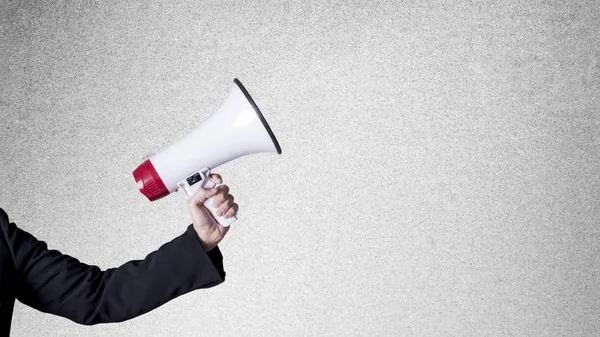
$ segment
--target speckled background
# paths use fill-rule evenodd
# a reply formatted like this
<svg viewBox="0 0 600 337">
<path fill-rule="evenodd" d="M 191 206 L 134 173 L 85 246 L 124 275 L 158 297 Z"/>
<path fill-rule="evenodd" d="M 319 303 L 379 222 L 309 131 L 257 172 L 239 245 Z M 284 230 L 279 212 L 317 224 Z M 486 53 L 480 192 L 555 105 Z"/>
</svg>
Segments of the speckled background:
<svg viewBox="0 0 600 337">
<path fill-rule="evenodd" d="M 187 294 L 145 315 L 123 323 L 87 327 L 16 304 L 13 325 L 13 336 L 254 336 L 595 335 L 600 329 L 600 1 L 438 1 L 434 2 L 360 1 L 137 1 L 2 1 L 0 7 L 0 204 L 17 224 L 58 250 L 104 268 L 115 267 L 131 259 L 139 259 L 183 232 L 190 221 L 181 193 L 150 203 L 138 192 L 131 173 L 146 153 L 158 150 L 190 131 L 220 105 L 236 77 L 242 81 L 263 111 L 280 142 L 284 154 L 258 154 L 244 157 L 218 168 L 240 206 L 240 218 L 221 245 L 229 278 L 219 287 Z"/>
</svg>

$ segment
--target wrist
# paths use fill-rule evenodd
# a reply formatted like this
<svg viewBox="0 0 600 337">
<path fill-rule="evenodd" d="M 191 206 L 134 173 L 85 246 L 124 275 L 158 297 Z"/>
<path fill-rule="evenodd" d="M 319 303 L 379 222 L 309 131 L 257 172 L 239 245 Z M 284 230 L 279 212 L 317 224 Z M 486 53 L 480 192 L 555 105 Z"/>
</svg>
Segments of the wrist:
<svg viewBox="0 0 600 337">
<path fill-rule="evenodd" d="M 201 245 L 205 252 L 208 252 L 212 250 L 216 245 L 217 244 L 212 244 L 204 240 L 203 237 L 208 237 L 209 234 L 199 229 L 194 225 L 194 229 L 196 233 L 196 235 Z"/>
</svg>

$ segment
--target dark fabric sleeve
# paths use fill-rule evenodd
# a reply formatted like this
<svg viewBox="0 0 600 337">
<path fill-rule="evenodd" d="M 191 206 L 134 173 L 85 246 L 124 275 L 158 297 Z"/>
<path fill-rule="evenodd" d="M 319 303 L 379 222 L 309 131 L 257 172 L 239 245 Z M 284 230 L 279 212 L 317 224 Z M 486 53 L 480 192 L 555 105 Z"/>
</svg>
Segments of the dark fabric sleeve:
<svg viewBox="0 0 600 337">
<path fill-rule="evenodd" d="M 129 261 L 117 268 L 111 268 L 104 271 L 97 267 L 85 264 L 72 257 L 62 254 L 58 251 L 48 249 L 46 243 L 37 239 L 10 222 L 5 212 L 0 209 L 0 240 L 5 240 L 10 250 L 16 271 L 16 298 L 25 304 L 41 311 L 65 317 L 77 323 L 88 325 L 100 323 L 119 322 L 144 314 L 181 295 L 200 288 L 208 288 L 222 283 L 225 278 L 221 252 L 217 246 L 208 253 L 204 251 L 191 224 L 184 233 L 148 255 L 142 260 Z"/>
</svg>

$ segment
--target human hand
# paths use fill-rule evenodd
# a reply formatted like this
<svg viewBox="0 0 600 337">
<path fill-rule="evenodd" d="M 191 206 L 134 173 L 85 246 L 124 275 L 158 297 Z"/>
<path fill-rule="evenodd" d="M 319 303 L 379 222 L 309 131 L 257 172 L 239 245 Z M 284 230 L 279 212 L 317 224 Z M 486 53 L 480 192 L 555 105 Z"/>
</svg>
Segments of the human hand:
<svg viewBox="0 0 600 337">
<path fill-rule="evenodd" d="M 223 227 L 215 220 L 208 210 L 204 207 L 203 203 L 212 196 L 216 196 L 213 201 L 213 207 L 217 208 L 217 214 L 226 218 L 234 216 L 240 207 L 234 201 L 233 196 L 229 194 L 229 187 L 226 185 L 222 185 L 216 188 L 210 189 L 202 188 L 195 192 L 187 201 L 187 206 L 191 216 L 194 228 L 206 252 L 212 250 L 223 238 L 227 233 L 230 227 Z M 221 175 L 212 173 L 209 177 L 217 184 L 221 184 L 222 180 Z"/>
</svg>

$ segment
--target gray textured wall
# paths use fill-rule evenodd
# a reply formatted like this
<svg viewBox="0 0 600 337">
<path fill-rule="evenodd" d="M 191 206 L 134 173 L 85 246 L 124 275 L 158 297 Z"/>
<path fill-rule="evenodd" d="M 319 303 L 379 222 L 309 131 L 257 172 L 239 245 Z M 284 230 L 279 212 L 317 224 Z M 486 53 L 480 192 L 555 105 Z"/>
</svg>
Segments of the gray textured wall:
<svg viewBox="0 0 600 337">
<path fill-rule="evenodd" d="M 137 191 L 131 173 L 145 153 L 158 150 L 190 130 L 219 106 L 236 77 L 241 79 L 264 112 L 283 148 L 283 155 L 261 154 L 244 157 L 218 168 L 241 207 L 241 217 L 222 244 L 228 280 L 214 289 L 194 292 L 126 323 L 87 327 L 16 304 L 13 336 L 206 336 L 583 335 L 598 334 L 600 310 L 600 127 L 600 2 L 592 1 L 462 2 L 265 1 L 111 2 L 2 1 L 0 9 L 0 204 L 17 224 L 65 253 L 106 269 L 143 256 L 182 232 L 190 221 L 180 193 L 151 204 Z"/>
</svg>

